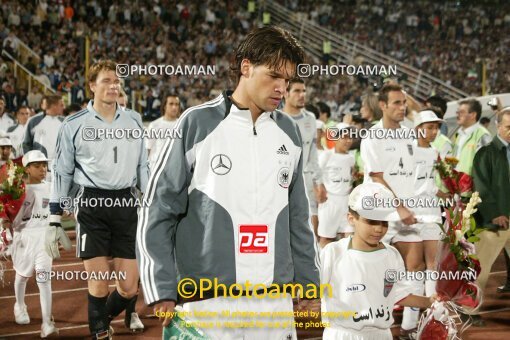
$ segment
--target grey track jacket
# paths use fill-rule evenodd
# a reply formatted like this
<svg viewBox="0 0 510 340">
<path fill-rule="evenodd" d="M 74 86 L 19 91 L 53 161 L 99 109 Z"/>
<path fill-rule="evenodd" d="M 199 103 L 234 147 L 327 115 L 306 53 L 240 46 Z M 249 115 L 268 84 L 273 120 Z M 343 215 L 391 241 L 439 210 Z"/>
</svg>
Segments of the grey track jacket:
<svg viewBox="0 0 510 340">
<path fill-rule="evenodd" d="M 152 173 L 145 194 L 151 204 L 140 211 L 137 235 L 137 257 L 145 299 L 149 305 L 164 300 L 178 300 L 177 285 L 180 279 L 190 278 L 196 281 L 204 277 L 226 285 L 240 283 L 263 284 L 268 287 L 273 284 L 300 283 L 305 287 L 309 284 L 319 285 L 318 260 L 315 241 L 309 220 L 308 203 L 303 180 L 301 139 L 297 125 L 286 115 L 278 111 L 263 113 L 254 124 L 249 110 L 236 108 L 224 93 L 213 100 L 186 110 L 178 121 L 176 129 L 182 131 L 182 139 L 167 140 Z"/>
</svg>

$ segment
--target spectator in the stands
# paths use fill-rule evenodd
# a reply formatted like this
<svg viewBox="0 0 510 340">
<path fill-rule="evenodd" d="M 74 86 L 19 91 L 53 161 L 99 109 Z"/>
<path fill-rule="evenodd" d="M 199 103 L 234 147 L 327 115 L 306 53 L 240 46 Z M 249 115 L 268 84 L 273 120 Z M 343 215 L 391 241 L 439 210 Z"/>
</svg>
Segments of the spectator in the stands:
<svg viewBox="0 0 510 340">
<path fill-rule="evenodd" d="M 36 86 L 32 86 L 32 88 L 31 92 L 27 95 L 28 106 L 35 109 L 39 109 L 40 104 L 43 96 L 40 92 L 39 88 Z"/>
</svg>

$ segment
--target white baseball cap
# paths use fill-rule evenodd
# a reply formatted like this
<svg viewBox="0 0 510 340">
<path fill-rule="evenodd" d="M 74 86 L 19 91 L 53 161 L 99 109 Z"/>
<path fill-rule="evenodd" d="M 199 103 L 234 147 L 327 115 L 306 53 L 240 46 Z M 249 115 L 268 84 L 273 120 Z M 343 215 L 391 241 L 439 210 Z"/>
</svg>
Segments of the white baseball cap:
<svg viewBox="0 0 510 340">
<path fill-rule="evenodd" d="M 9 137 L 0 137 L 0 146 L 12 146 L 12 143 Z"/>
<path fill-rule="evenodd" d="M 350 129 L 352 126 L 348 124 L 341 122 L 339 123 L 335 126 L 339 131 L 345 129 Z"/>
<path fill-rule="evenodd" d="M 401 220 L 396 208 L 398 200 L 390 190 L 382 184 L 373 182 L 365 182 L 358 186 L 350 193 L 348 203 L 350 208 L 358 213 L 362 217 L 372 220 L 381 221 L 388 221 L 388 222 Z"/>
<path fill-rule="evenodd" d="M 414 115 L 414 126 L 415 128 L 424 123 L 433 122 L 439 122 L 441 123 L 445 121 L 441 119 L 437 117 L 437 116 L 433 111 L 429 110 L 425 110 L 420 112 L 419 112 Z"/>
<path fill-rule="evenodd" d="M 41 151 L 37 150 L 33 150 L 28 152 L 24 155 L 22 159 L 22 163 L 25 167 L 29 164 L 35 162 L 48 162 L 47 158 Z"/>
</svg>

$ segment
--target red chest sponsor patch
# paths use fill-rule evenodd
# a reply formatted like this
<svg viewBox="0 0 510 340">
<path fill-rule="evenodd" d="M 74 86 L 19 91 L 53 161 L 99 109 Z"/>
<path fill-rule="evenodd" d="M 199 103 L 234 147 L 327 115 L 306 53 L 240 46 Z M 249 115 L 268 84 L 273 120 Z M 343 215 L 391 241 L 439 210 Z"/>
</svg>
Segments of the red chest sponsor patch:
<svg viewBox="0 0 510 340">
<path fill-rule="evenodd" d="M 239 249 L 240 253 L 268 253 L 268 225 L 240 225 L 239 230 Z"/>
</svg>

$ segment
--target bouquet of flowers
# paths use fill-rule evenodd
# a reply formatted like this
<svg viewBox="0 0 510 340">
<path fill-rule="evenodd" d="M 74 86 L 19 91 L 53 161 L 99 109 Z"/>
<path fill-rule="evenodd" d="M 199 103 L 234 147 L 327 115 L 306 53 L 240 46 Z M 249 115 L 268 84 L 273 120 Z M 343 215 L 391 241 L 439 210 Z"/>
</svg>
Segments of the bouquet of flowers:
<svg viewBox="0 0 510 340">
<path fill-rule="evenodd" d="M 435 165 L 435 167 L 441 180 L 441 189 L 449 193 L 453 196 L 457 196 L 461 198 L 462 201 L 468 200 L 472 193 L 473 182 L 471 176 L 465 173 L 456 171 L 455 167 L 459 161 L 453 157 L 447 157 L 443 160 L 439 155 Z"/>
<path fill-rule="evenodd" d="M 475 206 L 481 202 L 478 192 L 474 192 L 471 197 L 469 202 L 465 207 L 458 202 L 455 207 L 446 209 L 446 220 L 442 228 L 445 235 L 438 252 L 438 266 L 437 271 L 441 274 L 436 286 L 436 291 L 441 298 L 456 303 L 460 309 L 473 308 L 477 308 L 480 303 L 478 289 L 474 283 L 481 270 L 480 264 L 475 254 L 475 248 L 474 243 L 480 240 L 478 234 L 485 229 L 478 228 L 472 215 L 476 212 Z M 455 276 L 455 280 L 450 279 Z"/>
<path fill-rule="evenodd" d="M 481 270 L 480 264 L 476 256 L 474 243 L 480 240 L 478 234 L 485 229 L 478 227 L 472 215 L 477 211 L 476 207 L 481 201 L 478 192 L 473 192 L 473 181 L 469 175 L 455 170 L 456 159 L 448 158 L 444 161 L 439 158 L 436 167 L 442 181 L 448 192 L 454 196 L 454 205 L 444 209 L 445 222 L 440 226 L 444 235 L 437 254 L 437 269 L 439 276 L 436 286 L 437 294 L 441 301 L 430 310 L 424 314 L 420 322 L 418 333 L 420 339 L 457 339 L 457 331 L 452 316 L 460 312 L 464 313 L 476 310 L 481 304 L 481 293 L 475 281 Z"/>
<path fill-rule="evenodd" d="M 7 219 L 13 221 L 20 209 L 25 197 L 25 185 L 23 181 L 24 169 L 22 166 L 17 165 L 11 161 L 9 161 L 0 168 L 0 217 L 3 219 Z"/>
</svg>

